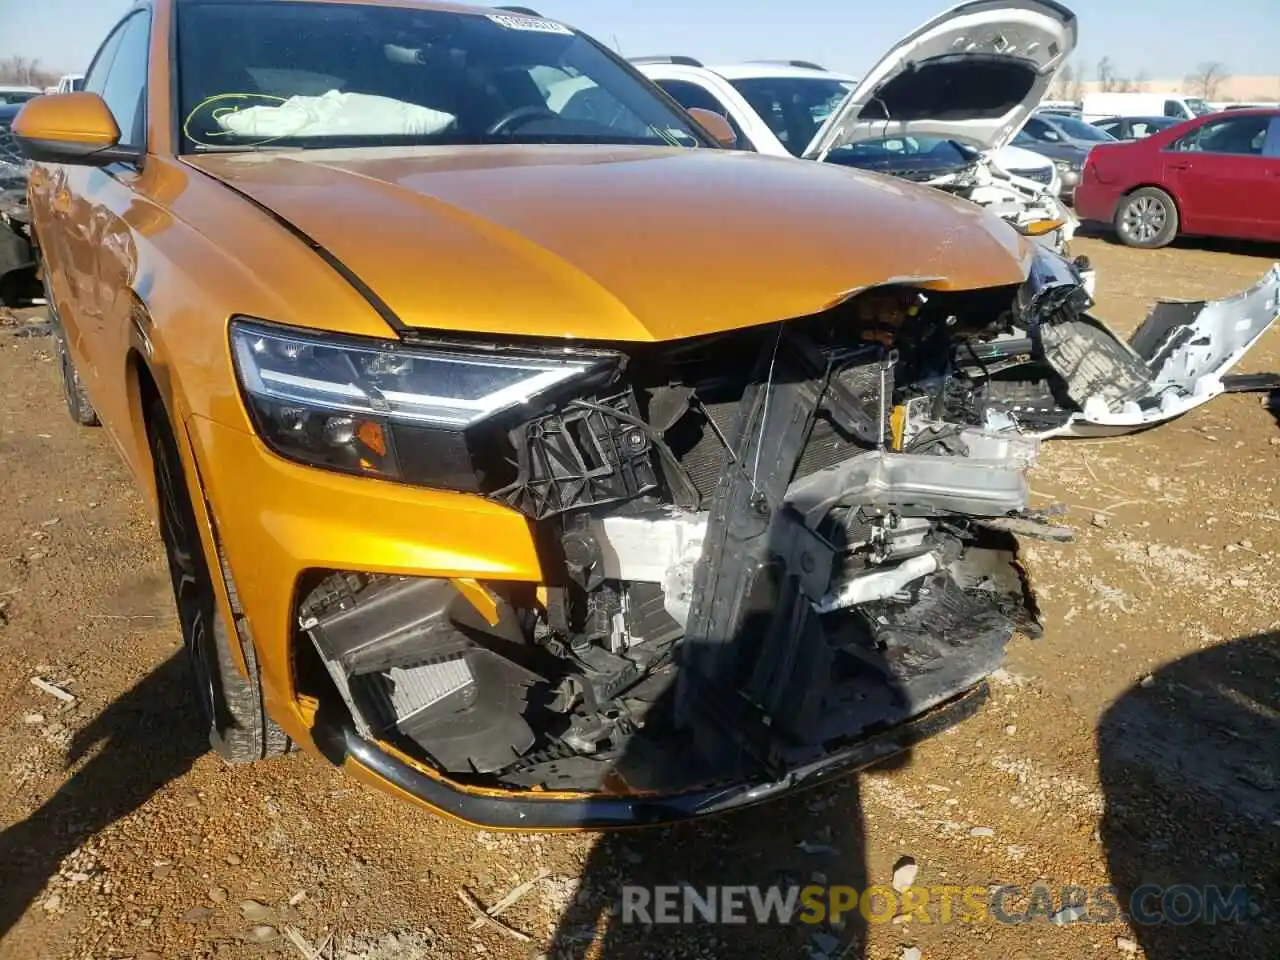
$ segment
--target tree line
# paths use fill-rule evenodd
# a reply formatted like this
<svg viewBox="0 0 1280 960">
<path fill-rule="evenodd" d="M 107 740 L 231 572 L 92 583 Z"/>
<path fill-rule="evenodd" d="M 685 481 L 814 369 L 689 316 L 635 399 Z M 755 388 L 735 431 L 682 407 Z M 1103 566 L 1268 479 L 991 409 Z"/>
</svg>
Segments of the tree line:
<svg viewBox="0 0 1280 960">
<path fill-rule="evenodd" d="M 1100 92 L 1145 92 L 1150 79 L 1143 70 L 1133 75 L 1123 72 L 1111 57 L 1105 55 L 1097 62 L 1093 78 Z M 1224 64 L 1215 61 L 1199 63 L 1195 69 L 1184 77 L 1185 94 L 1208 100 L 1214 100 L 1228 74 Z M 1086 84 L 1090 80 L 1085 67 L 1066 63 L 1056 79 L 1049 95 L 1054 99 L 1077 101 L 1082 99 Z"/>
<path fill-rule="evenodd" d="M 0 84 L 36 87 L 42 89 L 56 85 L 60 78 L 60 74 L 42 66 L 39 59 L 19 56 L 11 56 L 6 58 L 0 58 Z"/>
</svg>

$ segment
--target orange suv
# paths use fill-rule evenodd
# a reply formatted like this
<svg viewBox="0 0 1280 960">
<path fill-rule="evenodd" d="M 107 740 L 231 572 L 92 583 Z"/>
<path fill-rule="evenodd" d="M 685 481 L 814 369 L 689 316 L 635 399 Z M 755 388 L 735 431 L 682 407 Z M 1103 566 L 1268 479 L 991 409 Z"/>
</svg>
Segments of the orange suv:
<svg viewBox="0 0 1280 960">
<path fill-rule="evenodd" d="M 669 821 L 744 805 L 868 764 L 969 714 L 1016 624 L 1036 629 L 1003 524 L 1026 515 L 1026 470 L 1036 450 L 984 384 L 982 348 L 998 334 L 1021 336 L 1050 314 L 1068 330 L 1088 304 L 1071 266 L 971 203 L 873 174 L 723 149 L 724 121 L 686 112 L 609 50 L 576 30 L 525 11 L 396 0 L 142 0 L 109 34 L 78 92 L 33 100 L 14 122 L 14 134 L 32 160 L 31 209 L 72 417 L 107 429 L 156 506 L 203 719 L 214 747 L 231 762 L 264 758 L 300 741 L 374 784 L 468 821 L 508 828 L 601 827 Z M 1051 45 L 1030 45 L 1025 70 L 1053 70 Z"/>
</svg>

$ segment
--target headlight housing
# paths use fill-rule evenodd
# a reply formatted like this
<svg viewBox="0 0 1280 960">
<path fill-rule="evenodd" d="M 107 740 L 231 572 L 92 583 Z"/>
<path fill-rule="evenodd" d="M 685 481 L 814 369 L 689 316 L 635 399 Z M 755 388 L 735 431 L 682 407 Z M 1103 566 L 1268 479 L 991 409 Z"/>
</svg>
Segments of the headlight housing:
<svg viewBox="0 0 1280 960">
<path fill-rule="evenodd" d="M 1043 245 L 1036 245 L 1027 279 L 1019 289 L 1017 300 L 1018 309 L 1024 318 L 1038 318 L 1043 311 L 1070 301 L 1078 310 L 1085 310 L 1092 306 L 1092 299 L 1084 288 L 1084 280 L 1075 264 L 1056 252 Z"/>
<path fill-rule="evenodd" d="M 500 469 L 491 458 L 503 448 L 504 426 L 539 409 L 531 406 L 577 381 L 608 372 L 614 361 L 612 354 L 550 347 L 543 350 L 510 350 L 480 346 L 420 346 L 394 341 L 349 337 L 276 325 L 246 318 L 234 318 L 230 328 L 231 351 L 238 381 L 257 434 L 273 451 L 290 460 L 351 473 L 466 491 L 481 490 L 487 475 Z"/>
</svg>

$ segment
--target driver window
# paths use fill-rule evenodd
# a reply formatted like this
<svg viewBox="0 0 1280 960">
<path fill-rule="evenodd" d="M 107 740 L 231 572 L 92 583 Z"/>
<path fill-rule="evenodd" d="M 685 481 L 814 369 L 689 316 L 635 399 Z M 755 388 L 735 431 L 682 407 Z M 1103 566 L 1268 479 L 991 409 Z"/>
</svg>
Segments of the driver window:
<svg viewBox="0 0 1280 960">
<path fill-rule="evenodd" d="M 129 146 L 143 146 L 146 142 L 146 99 L 150 25 L 149 14 L 139 12 L 125 22 L 101 95 L 114 117 L 120 130 L 122 142 Z"/>
<path fill-rule="evenodd" d="M 101 95 L 105 88 L 107 77 L 119 46 L 124 31 L 129 22 L 119 24 L 103 44 L 93 61 L 84 81 L 83 90 Z"/>
</svg>

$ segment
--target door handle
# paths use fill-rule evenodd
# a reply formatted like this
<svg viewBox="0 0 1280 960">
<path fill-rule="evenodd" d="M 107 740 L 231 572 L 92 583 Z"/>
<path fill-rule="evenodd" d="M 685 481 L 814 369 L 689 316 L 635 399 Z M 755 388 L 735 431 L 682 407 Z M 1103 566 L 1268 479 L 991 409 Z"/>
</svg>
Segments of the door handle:
<svg viewBox="0 0 1280 960">
<path fill-rule="evenodd" d="M 1188 162 L 1170 162 L 1169 165 L 1171 169 L 1178 170 L 1190 170 L 1192 165 Z"/>
</svg>

